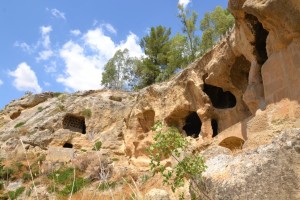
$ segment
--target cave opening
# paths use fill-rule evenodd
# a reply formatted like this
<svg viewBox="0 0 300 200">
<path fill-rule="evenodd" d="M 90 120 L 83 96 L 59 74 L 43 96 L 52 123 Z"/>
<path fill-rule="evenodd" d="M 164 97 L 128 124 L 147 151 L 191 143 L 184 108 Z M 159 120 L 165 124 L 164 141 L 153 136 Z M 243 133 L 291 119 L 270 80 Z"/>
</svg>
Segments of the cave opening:
<svg viewBox="0 0 300 200">
<path fill-rule="evenodd" d="M 187 136 L 190 136 L 194 138 L 198 138 L 200 134 L 202 123 L 197 113 L 195 112 L 193 112 L 187 116 L 185 120 L 185 126 L 184 124 L 183 130 L 186 132 Z"/>
<path fill-rule="evenodd" d="M 83 133 L 81 134 L 86 134 L 86 131 L 85 118 L 81 116 L 77 116 L 72 114 L 68 114 L 64 117 L 63 122 L 63 127 L 64 129 L 68 129 L 72 131 L 79 132 Z"/>
<path fill-rule="evenodd" d="M 218 134 L 218 124 L 217 120 L 213 119 L 211 120 L 211 124 L 213 132 L 213 137 L 217 136 Z"/>
<path fill-rule="evenodd" d="M 214 107 L 220 109 L 232 108 L 235 107 L 236 103 L 236 99 L 234 95 L 230 92 L 228 91 L 224 92 L 222 88 L 216 86 L 205 84 L 204 83 L 204 88 L 203 90 L 209 97 Z"/>
<path fill-rule="evenodd" d="M 63 148 L 73 148 L 73 145 L 70 143 L 66 142 L 63 146 Z"/>
<path fill-rule="evenodd" d="M 258 64 L 263 65 L 268 58 L 266 47 L 266 42 L 269 32 L 265 29 L 263 27 L 262 23 L 259 22 L 258 18 L 253 15 L 249 14 L 247 14 L 246 13 L 245 18 L 248 23 L 255 38 L 254 42 L 251 43 L 255 48 L 253 53 L 256 57 Z"/>
</svg>

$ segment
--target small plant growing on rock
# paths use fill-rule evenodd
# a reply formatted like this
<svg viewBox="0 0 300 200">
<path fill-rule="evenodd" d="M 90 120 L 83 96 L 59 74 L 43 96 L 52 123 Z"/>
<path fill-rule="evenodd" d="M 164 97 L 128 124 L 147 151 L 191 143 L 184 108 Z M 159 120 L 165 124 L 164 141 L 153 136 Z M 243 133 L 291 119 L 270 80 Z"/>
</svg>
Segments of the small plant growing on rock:
<svg viewBox="0 0 300 200">
<path fill-rule="evenodd" d="M 25 187 L 21 187 L 16 190 L 14 191 L 9 191 L 8 193 L 9 199 L 14 200 L 18 198 L 25 190 Z"/>
<path fill-rule="evenodd" d="M 102 145 L 102 142 L 101 141 L 97 141 L 94 145 L 93 149 L 91 150 L 99 151 Z"/>
<path fill-rule="evenodd" d="M 16 128 L 17 128 L 22 126 L 27 122 L 20 122 L 13 127 Z"/>
<path fill-rule="evenodd" d="M 197 177 L 201 177 L 201 175 L 207 167 L 205 166 L 203 158 L 201 156 L 193 155 L 186 155 L 182 159 L 182 155 L 186 154 L 186 150 L 188 145 L 188 141 L 180 134 L 177 128 L 172 127 L 168 128 L 164 128 L 162 122 L 157 122 L 151 130 L 158 132 L 154 137 L 154 142 L 148 149 L 151 161 L 150 166 L 153 175 L 160 173 L 163 177 L 163 183 L 171 186 L 172 191 L 175 192 L 176 188 L 183 187 L 185 179 L 192 179 Z M 164 159 L 168 158 L 171 157 L 178 163 L 172 168 L 168 168 L 160 162 Z"/>
<path fill-rule="evenodd" d="M 82 115 L 89 118 L 90 116 L 91 118 L 92 113 L 93 112 L 89 109 L 84 109 L 81 113 Z"/>
</svg>

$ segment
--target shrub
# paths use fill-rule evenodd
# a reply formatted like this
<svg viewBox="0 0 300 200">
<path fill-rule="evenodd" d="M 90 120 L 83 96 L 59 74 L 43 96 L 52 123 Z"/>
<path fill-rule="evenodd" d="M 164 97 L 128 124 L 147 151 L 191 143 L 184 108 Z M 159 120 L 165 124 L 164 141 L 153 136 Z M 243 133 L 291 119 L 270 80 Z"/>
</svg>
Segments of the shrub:
<svg viewBox="0 0 300 200">
<path fill-rule="evenodd" d="M 25 191 L 25 187 L 21 187 L 19 188 L 15 191 L 10 191 L 9 190 L 8 195 L 11 200 L 15 200 L 16 199 Z"/>
<path fill-rule="evenodd" d="M 92 113 L 93 112 L 89 109 L 84 109 L 81 113 L 82 115 L 89 118 L 90 116 L 91 118 Z"/>
<path fill-rule="evenodd" d="M 57 184 L 61 184 L 65 185 L 68 184 L 73 181 L 73 177 L 74 169 L 72 168 L 69 168 L 65 169 L 60 169 L 54 172 L 48 176 L 48 178 L 54 180 Z"/>
<path fill-rule="evenodd" d="M 61 104 L 58 104 L 57 107 L 60 111 L 65 111 L 65 106 Z"/>
<path fill-rule="evenodd" d="M 92 150 L 99 151 L 102 145 L 102 142 L 101 141 L 97 141 L 97 143 L 96 141 Z"/>
<path fill-rule="evenodd" d="M 179 158 L 182 152 L 184 153 L 188 145 L 188 141 L 179 133 L 178 129 L 172 127 L 170 128 L 163 128 L 162 122 L 157 122 L 151 130 L 158 132 L 154 137 L 154 142 L 148 149 L 151 161 L 150 164 L 150 168 L 153 174 L 161 173 L 163 177 L 163 183 L 171 186 L 172 191 L 175 192 L 176 188 L 184 186 L 184 179 L 189 178 L 191 179 L 199 176 L 201 177 L 202 172 L 204 172 L 206 168 L 203 158 L 201 156 L 189 155 L 191 156 L 186 156 L 182 159 Z M 177 165 L 170 169 L 167 169 L 167 167 L 161 164 L 162 160 L 171 157 L 177 161 Z"/>
<path fill-rule="evenodd" d="M 27 122 L 20 122 L 13 127 L 16 128 L 17 128 L 22 126 Z"/>
</svg>

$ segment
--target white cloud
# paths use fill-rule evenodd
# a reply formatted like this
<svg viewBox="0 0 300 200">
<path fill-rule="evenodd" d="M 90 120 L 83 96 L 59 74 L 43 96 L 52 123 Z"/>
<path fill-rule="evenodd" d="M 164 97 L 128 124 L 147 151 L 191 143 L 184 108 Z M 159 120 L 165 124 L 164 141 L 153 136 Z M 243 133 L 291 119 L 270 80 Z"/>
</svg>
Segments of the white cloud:
<svg viewBox="0 0 300 200">
<path fill-rule="evenodd" d="M 55 73 L 57 70 L 57 66 L 55 61 L 53 61 L 47 65 L 44 66 L 44 69 L 46 73 Z"/>
<path fill-rule="evenodd" d="M 48 87 L 52 85 L 48 82 L 44 81 L 44 83 L 43 81 L 44 85 Z"/>
<path fill-rule="evenodd" d="M 120 45 L 116 48 L 118 49 L 122 49 L 122 50 L 126 48 L 129 50 L 129 55 L 132 57 L 139 57 L 143 56 L 143 52 L 139 44 L 139 39 L 134 33 L 130 32 L 130 33 L 127 37 L 126 41 L 121 41 Z"/>
<path fill-rule="evenodd" d="M 42 90 L 38 83 L 38 80 L 35 73 L 27 63 L 23 62 L 18 65 L 16 70 L 14 71 L 10 71 L 9 74 L 10 76 L 14 77 L 13 85 L 20 91 L 32 91 L 38 93 L 40 93 Z"/>
<path fill-rule="evenodd" d="M 15 47 L 17 47 L 21 48 L 21 50 L 29 54 L 31 54 L 33 51 L 32 47 L 26 43 L 24 42 L 20 42 L 16 41 L 14 44 Z"/>
<path fill-rule="evenodd" d="M 53 51 L 51 50 L 46 50 L 39 52 L 39 56 L 37 57 L 37 61 L 44 60 L 44 61 L 49 59 L 49 58 L 53 56 Z"/>
<path fill-rule="evenodd" d="M 117 34 L 117 32 L 115 28 L 110 24 L 108 23 L 106 23 L 102 25 L 108 30 L 106 31 L 109 31 L 110 33 Z"/>
<path fill-rule="evenodd" d="M 39 28 L 41 29 L 40 30 L 42 35 L 41 42 L 44 48 L 46 48 L 46 49 L 50 48 L 51 40 L 50 42 L 50 37 L 49 35 L 52 30 L 52 27 L 50 26 L 43 26 Z"/>
<path fill-rule="evenodd" d="M 192 0 L 179 0 L 178 4 L 183 6 L 185 9 L 186 7 L 191 1 Z"/>
<path fill-rule="evenodd" d="M 104 65 L 103 61 L 99 60 L 96 56 L 88 56 L 84 54 L 84 49 L 79 45 L 69 40 L 63 47 L 60 52 L 60 55 L 65 62 L 66 66 L 65 71 L 65 75 L 60 75 L 57 80 L 59 82 L 64 84 L 68 88 L 75 90 L 100 89 L 100 84 L 102 72 L 102 66 Z"/>
<path fill-rule="evenodd" d="M 3 82 L 0 78 L 0 86 L 3 85 Z"/>
<path fill-rule="evenodd" d="M 111 38 L 103 33 L 102 29 L 98 28 L 97 28 L 93 30 L 89 30 L 83 37 L 84 40 L 86 45 L 90 47 L 95 51 L 99 53 L 104 59 L 108 59 L 112 57 L 115 52 L 115 44 Z"/>
<path fill-rule="evenodd" d="M 73 30 L 71 30 L 70 33 L 75 36 L 79 36 L 81 33 L 81 31 L 77 29 Z"/>
<path fill-rule="evenodd" d="M 142 49 L 139 45 L 139 39 L 134 33 L 130 33 L 125 40 L 120 42 L 119 44 L 114 42 L 110 37 L 104 34 L 102 28 L 97 28 L 87 31 L 82 37 L 80 41 L 84 40 L 84 44 L 80 44 L 73 41 L 70 41 L 65 44 L 60 51 L 60 56 L 63 60 L 65 64 L 64 74 L 60 74 L 56 80 L 66 86 L 66 90 L 80 90 L 97 89 L 101 88 L 101 82 L 104 66 L 107 62 L 114 54 L 118 49 L 122 49 L 127 48 L 131 56 L 139 57 L 143 55 Z"/>
<path fill-rule="evenodd" d="M 56 18 L 60 18 L 64 20 L 66 20 L 65 13 L 62 12 L 55 8 L 53 9 L 50 10 L 50 11 L 52 15 Z"/>
</svg>

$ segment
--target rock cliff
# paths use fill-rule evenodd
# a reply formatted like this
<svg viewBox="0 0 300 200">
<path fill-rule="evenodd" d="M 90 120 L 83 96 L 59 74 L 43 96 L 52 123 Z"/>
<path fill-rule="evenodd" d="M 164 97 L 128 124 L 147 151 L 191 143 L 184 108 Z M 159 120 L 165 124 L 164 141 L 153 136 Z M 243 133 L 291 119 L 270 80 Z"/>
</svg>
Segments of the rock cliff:
<svg viewBox="0 0 300 200">
<path fill-rule="evenodd" d="M 300 161 L 299 152 L 300 102 L 300 2 L 296 0 L 229 0 L 229 9 L 236 19 L 235 25 L 211 50 L 169 81 L 151 86 L 136 92 L 113 91 L 105 90 L 76 92 L 72 94 L 64 94 L 48 92 L 34 95 L 28 95 L 7 105 L 0 113 L 0 155 L 4 160 L 5 167 L 17 162 L 26 165 L 26 161 L 37 162 L 36 158 L 44 156 L 43 162 L 38 161 L 37 175 L 47 175 L 66 163 L 84 168 L 84 176 L 93 177 L 93 169 L 99 172 L 99 166 L 93 161 L 98 159 L 107 164 L 109 175 L 105 180 L 116 181 L 130 177 L 141 187 L 139 193 L 144 194 L 154 188 L 164 188 L 169 192 L 169 196 L 162 191 L 163 199 L 174 199 L 178 198 L 163 186 L 159 177 L 148 180 L 148 170 L 149 159 L 145 149 L 151 144 L 154 133 L 150 130 L 156 120 L 160 120 L 171 126 L 177 127 L 181 133 L 189 138 L 193 152 L 204 155 L 208 167 L 200 190 L 206 190 L 212 199 L 300 199 Z M 84 189 L 83 193 L 88 198 L 110 199 L 112 192 L 92 191 L 97 187 L 95 183 Z M 40 190 L 27 196 L 34 198 L 36 193 L 45 198 L 54 198 L 53 194 L 47 190 L 47 185 L 40 176 Z M 121 198 L 124 193 L 130 194 L 136 190 L 129 185 L 122 184 L 114 191 L 115 199 Z M 148 199 L 159 194 L 146 194 Z M 6 187 L 14 180 L 4 182 Z M 97 144 L 102 147 L 95 151 Z M 17 174 L 15 180 L 21 177 Z"/>
</svg>

